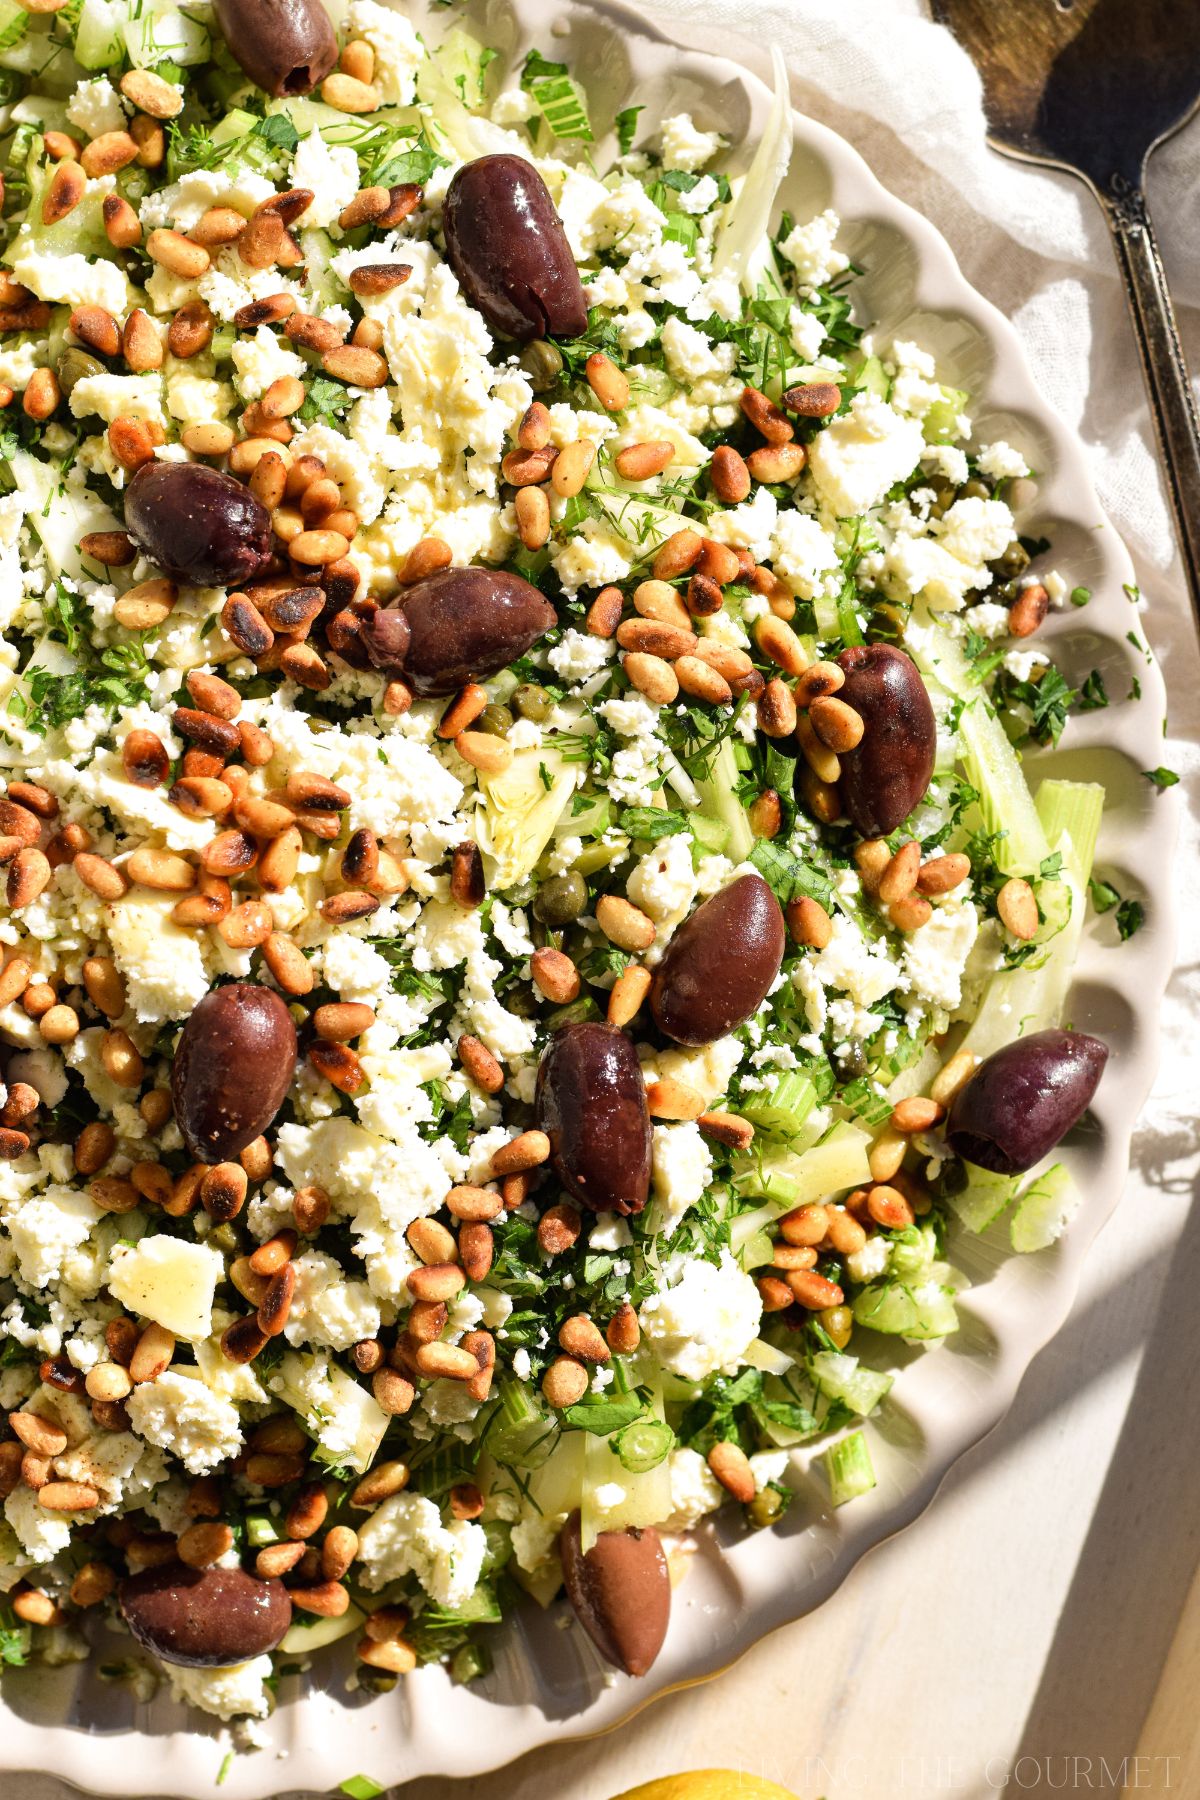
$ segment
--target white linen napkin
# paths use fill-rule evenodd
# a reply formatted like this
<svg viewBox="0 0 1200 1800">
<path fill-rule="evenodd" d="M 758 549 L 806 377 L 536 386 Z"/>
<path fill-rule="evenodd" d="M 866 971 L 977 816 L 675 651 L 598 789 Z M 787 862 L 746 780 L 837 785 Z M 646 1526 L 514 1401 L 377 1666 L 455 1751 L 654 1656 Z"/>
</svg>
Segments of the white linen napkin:
<svg viewBox="0 0 1200 1800">
<path fill-rule="evenodd" d="M 1133 555 L 1145 600 L 1143 624 L 1167 675 L 1171 723 L 1161 762 L 1181 773 L 1187 789 L 1187 811 L 1174 878 L 1181 916 L 1175 974 L 1163 1016 L 1162 1070 L 1134 1146 L 1134 1181 L 1188 1180 L 1200 1161 L 1197 1096 L 1200 1087 L 1200 916 L 1193 893 L 1200 836 L 1200 653 L 1178 558 L 1124 293 L 1099 207 L 1080 181 L 1000 156 L 987 146 L 979 78 L 965 53 L 915 0 L 654 0 L 642 15 L 678 42 L 738 60 L 769 80 L 769 44 L 777 41 L 788 59 L 795 105 L 848 138 L 886 185 L 930 219 L 945 235 L 970 281 L 1010 317 L 1024 341 L 1044 394 L 1085 442 L 1100 499 Z M 1190 368 L 1200 384 L 1200 194 L 1194 176 L 1200 149 L 1200 119 L 1195 119 L 1151 160 L 1149 190 Z"/>
</svg>

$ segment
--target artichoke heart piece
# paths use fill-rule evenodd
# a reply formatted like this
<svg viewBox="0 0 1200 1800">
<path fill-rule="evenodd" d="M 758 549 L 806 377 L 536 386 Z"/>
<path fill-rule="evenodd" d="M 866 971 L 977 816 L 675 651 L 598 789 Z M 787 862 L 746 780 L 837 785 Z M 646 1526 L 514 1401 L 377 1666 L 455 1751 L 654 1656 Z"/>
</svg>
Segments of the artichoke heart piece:
<svg viewBox="0 0 1200 1800">
<path fill-rule="evenodd" d="M 475 820 L 478 845 L 488 861 L 489 889 L 502 891 L 525 880 L 538 862 L 575 790 L 580 769 L 550 747 L 541 746 L 517 751 L 509 768 L 494 776 L 479 775 L 479 791 L 482 801 Z"/>
</svg>

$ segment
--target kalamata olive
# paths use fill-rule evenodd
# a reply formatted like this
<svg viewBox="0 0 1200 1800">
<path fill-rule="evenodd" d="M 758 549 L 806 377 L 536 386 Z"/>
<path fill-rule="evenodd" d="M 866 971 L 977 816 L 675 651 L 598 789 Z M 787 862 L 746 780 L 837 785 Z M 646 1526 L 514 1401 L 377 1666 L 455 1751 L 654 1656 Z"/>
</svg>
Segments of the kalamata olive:
<svg viewBox="0 0 1200 1800">
<path fill-rule="evenodd" d="M 747 873 L 701 903 L 676 931 L 655 973 L 650 1002 L 659 1029 L 677 1042 L 696 1046 L 714 1042 L 758 1011 L 779 971 L 785 946 L 784 919 L 776 897 L 761 876 Z"/>
<path fill-rule="evenodd" d="M 410 587 L 396 607 L 379 612 L 363 625 L 363 639 L 376 667 L 402 669 L 406 681 L 421 695 L 447 695 L 471 681 L 485 681 L 522 655 L 556 622 L 556 612 L 539 590 L 519 576 L 481 567 L 443 569 Z M 392 622 L 398 611 L 407 621 L 408 637 Z M 397 645 L 403 642 L 402 654 L 397 655 Z"/>
<path fill-rule="evenodd" d="M 288 1629 L 292 1618 L 292 1601 L 281 1581 L 257 1579 L 238 1567 L 212 1566 L 199 1570 L 176 1562 L 145 1569 L 121 1582 L 117 1596 L 122 1615 L 135 1639 L 163 1661 L 190 1667 L 222 1667 L 242 1662 L 275 1649 Z"/>
<path fill-rule="evenodd" d="M 559 1544 L 566 1594 L 581 1624 L 604 1657 L 631 1677 L 646 1674 L 660 1652 L 669 1623 L 671 1591 L 668 1569 L 658 1532 L 651 1528 L 601 1532 L 586 1555 L 582 1549 L 580 1514 L 574 1512 L 561 1529 Z"/>
<path fill-rule="evenodd" d="M 214 0 L 218 25 L 235 60 L 255 85 L 276 96 L 308 94 L 333 68 L 339 55 L 331 20 L 319 0 Z"/>
<path fill-rule="evenodd" d="M 588 310 L 578 270 L 560 219 L 544 181 L 533 165 L 520 156 L 494 153 L 462 165 L 451 182 L 445 198 L 443 222 L 448 260 L 467 298 L 498 334 L 523 342 L 542 337 L 577 337 L 587 329 Z"/>
<path fill-rule="evenodd" d="M 250 982 L 237 982 L 213 990 L 202 999 L 186 1022 L 176 1050 L 172 1071 L 172 1090 L 176 1118 L 191 1156 L 212 1165 L 235 1157 L 271 1124 L 289 1089 L 297 1056 L 296 1029 L 284 1001 L 277 992 Z"/>
<path fill-rule="evenodd" d="M 137 470 L 125 493 L 125 524 L 138 546 L 171 578 L 203 586 L 237 586 L 257 575 L 271 558 L 272 530 L 270 515 L 250 490 L 231 476 L 204 464 L 151 461 Z"/>
<path fill-rule="evenodd" d="M 1108 1048 L 1102 1041 L 1083 1033 L 1050 1028 L 1015 1041 L 985 1059 L 953 1100 L 946 1129 L 947 1142 L 958 1156 L 997 1174 L 1014 1175 L 1030 1169 L 1053 1149 L 1084 1113 L 1096 1090 L 1108 1058 Z"/>
<path fill-rule="evenodd" d="M 587 887 L 582 875 L 573 870 L 564 874 L 550 877 L 539 885 L 533 904 L 534 916 L 541 922 L 556 929 L 572 922 L 584 912 L 587 901 Z"/>
<path fill-rule="evenodd" d="M 616 1029 L 592 1021 L 562 1026 L 551 1037 L 538 1069 L 536 1100 L 538 1126 L 550 1137 L 552 1170 L 564 1189 L 581 1205 L 595 1212 L 641 1213 L 649 1196 L 651 1129 L 642 1071 L 632 1039 Z"/>
<path fill-rule="evenodd" d="M 865 733 L 855 749 L 842 753 L 840 790 L 843 807 L 852 824 L 865 837 L 887 836 L 907 818 L 926 793 L 933 771 L 936 746 L 936 727 L 930 699 L 916 665 L 906 653 L 890 645 L 877 643 L 847 648 L 837 659 L 847 678 L 837 697 L 863 717 Z"/>
</svg>

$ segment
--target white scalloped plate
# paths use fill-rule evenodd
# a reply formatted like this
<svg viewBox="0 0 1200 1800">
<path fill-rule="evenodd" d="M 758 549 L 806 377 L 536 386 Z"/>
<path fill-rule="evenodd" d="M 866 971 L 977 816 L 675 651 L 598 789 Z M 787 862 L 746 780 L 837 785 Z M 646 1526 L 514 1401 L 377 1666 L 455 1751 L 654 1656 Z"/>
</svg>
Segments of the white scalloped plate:
<svg viewBox="0 0 1200 1800">
<path fill-rule="evenodd" d="M 934 1352 L 913 1353 L 871 1432 L 878 1488 L 840 1512 L 807 1475 L 781 1531 L 751 1535 L 704 1533 L 675 1599 L 667 1643 L 651 1674 L 639 1682 L 608 1675 L 581 1631 L 563 1629 L 562 1604 L 543 1615 L 530 1603 L 497 1640 L 495 1673 L 470 1689 L 453 1687 L 440 1669 L 425 1669 L 382 1698 L 344 1692 L 348 1653 L 320 1656 L 310 1678 L 285 1682 L 263 1754 L 237 1757 L 222 1788 L 222 1800 L 257 1800 L 285 1789 L 329 1790 L 357 1771 L 388 1785 L 438 1773 L 465 1777 L 497 1767 L 547 1741 L 602 1732 L 657 1695 L 718 1673 L 769 1631 L 805 1615 L 830 1596 L 862 1554 L 918 1517 L 957 1458 L 1000 1422 L 1029 1362 L 1067 1318 L 1089 1246 L 1121 1196 L 1133 1126 L 1156 1073 L 1159 1004 L 1171 964 L 1174 933 L 1162 875 L 1172 856 L 1178 821 L 1177 795 L 1157 793 L 1139 772 L 1160 762 L 1165 697 L 1160 672 L 1125 640 L 1135 618 L 1122 586 L 1134 579 L 1129 556 L 1097 503 L 1083 448 L 1043 400 L 1010 323 L 967 284 L 942 236 L 881 186 L 852 148 L 826 128 L 795 114 L 794 161 L 782 198 L 801 220 L 828 204 L 845 220 L 842 242 L 866 271 L 858 289 L 862 315 L 935 351 L 943 376 L 975 394 L 976 435 L 1014 441 L 1040 475 L 1036 497 L 1020 519 L 1023 530 L 1052 537 L 1056 564 L 1094 593 L 1087 611 L 1055 615 L 1046 632 L 1069 679 L 1100 667 L 1111 695 L 1124 695 L 1137 675 L 1143 700 L 1073 719 L 1062 751 L 1037 757 L 1038 770 L 1105 782 L 1109 792 L 1098 862 L 1124 892 L 1147 897 L 1142 874 L 1155 871 L 1147 928 L 1117 951 L 1111 920 L 1091 927 L 1083 945 L 1071 1007 L 1073 1023 L 1105 1037 L 1114 1052 L 1088 1127 L 1065 1150 L 1085 1200 L 1062 1243 L 1036 1256 L 1006 1255 L 1002 1236 L 958 1237 L 954 1258 L 970 1280 L 959 1333 Z M 768 110 L 765 86 L 733 63 L 676 48 L 619 5 L 529 0 L 482 0 L 469 8 L 469 27 L 514 58 L 533 45 L 560 57 L 585 78 L 597 119 L 637 100 L 644 134 L 662 117 L 687 108 L 702 127 L 723 131 L 747 161 Z M 210 1798 L 222 1754 L 216 1731 L 161 1697 L 145 1706 L 77 1669 L 7 1677 L 0 1767 L 49 1770 L 95 1793 Z M 448 16 L 421 3 L 407 9 L 437 37 Z"/>
</svg>

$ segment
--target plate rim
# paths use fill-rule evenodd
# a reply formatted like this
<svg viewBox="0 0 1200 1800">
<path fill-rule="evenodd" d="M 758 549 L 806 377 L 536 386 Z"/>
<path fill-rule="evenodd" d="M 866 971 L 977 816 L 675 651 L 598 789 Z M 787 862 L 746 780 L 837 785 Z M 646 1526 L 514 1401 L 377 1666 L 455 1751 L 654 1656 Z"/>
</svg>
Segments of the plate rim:
<svg viewBox="0 0 1200 1800">
<path fill-rule="evenodd" d="M 698 1649 L 685 1676 L 654 1685 L 649 1678 L 619 1683 L 623 1697 L 611 1716 L 594 1720 L 595 1699 L 569 1717 L 551 1718 L 532 1703 L 494 1708 L 502 1727 L 482 1745 L 417 1738 L 413 1748 L 439 1751 L 439 1764 L 386 1769 L 388 1787 L 437 1774 L 460 1778 L 486 1774 L 549 1742 L 600 1738 L 658 1700 L 719 1676 L 763 1640 L 827 1602 L 859 1562 L 924 1515 L 957 1463 L 1002 1423 L 1032 1362 L 1060 1331 L 1076 1303 L 1084 1260 L 1123 1196 L 1133 1131 L 1159 1071 L 1161 1006 L 1175 959 L 1178 925 L 1174 886 L 1156 896 L 1154 927 L 1125 979 L 1110 983 L 1124 997 L 1136 990 L 1133 1017 L 1144 1034 L 1128 1066 L 1117 1117 L 1106 1116 L 1104 1162 L 1099 1197 L 1088 1202 L 1070 1228 L 1056 1275 L 1042 1286 L 1043 1324 L 1017 1347 L 996 1338 L 987 1383 L 944 1430 L 918 1479 L 878 1518 L 863 1520 L 798 1594 L 756 1604 L 733 1634 L 708 1651 Z M 978 325 L 996 358 L 1020 376 L 1014 407 L 1046 430 L 1056 474 L 1068 473 L 1125 582 L 1137 581 L 1131 554 L 1097 497 L 1085 444 L 1040 391 L 1025 345 L 1006 315 L 968 280 L 943 232 L 887 186 L 848 139 L 792 103 L 793 147 L 816 155 L 829 168 L 833 186 L 847 173 L 916 251 L 915 292 L 935 280 L 938 312 L 956 312 Z M 103 1737 L 70 1724 L 45 1724 L 15 1716 L 1 1699 L 0 1715 L 10 1727 L 0 1739 L 0 1770 L 11 1774 L 36 1768 L 86 1792 L 130 1796 L 168 1790 L 179 1800 L 212 1796 L 215 1742 L 200 1731 L 125 1731 Z M 742 83 L 752 104 L 769 102 L 769 88 L 753 69 L 729 57 L 687 47 L 620 0 L 510 0 L 514 19 L 541 29 L 562 16 L 580 25 L 589 17 L 615 27 L 623 37 L 706 64 L 716 83 Z M 328 1753 L 300 1748 L 304 1724 L 285 1761 L 265 1753 L 237 1758 L 224 1792 L 230 1800 L 261 1800 L 300 1787 L 323 1791 L 331 1786 Z M 1156 793 L 1136 839 L 1150 840 L 1173 865 L 1182 814 L 1181 792 Z M 1167 701 L 1163 673 L 1153 653 L 1143 673 L 1143 704 Z M 377 1762 L 398 1751 L 394 1734 L 370 1748 Z M 311 1693 L 290 1703 L 297 1722 L 318 1698 Z M 135 1742 L 138 1749 L 137 1787 L 123 1758 Z M 337 1715 L 349 1723 L 356 1715 L 340 1707 Z M 36 1763 L 21 1748 L 27 1738 Z M 201 1745 L 210 1767 L 200 1767 Z"/>
</svg>

